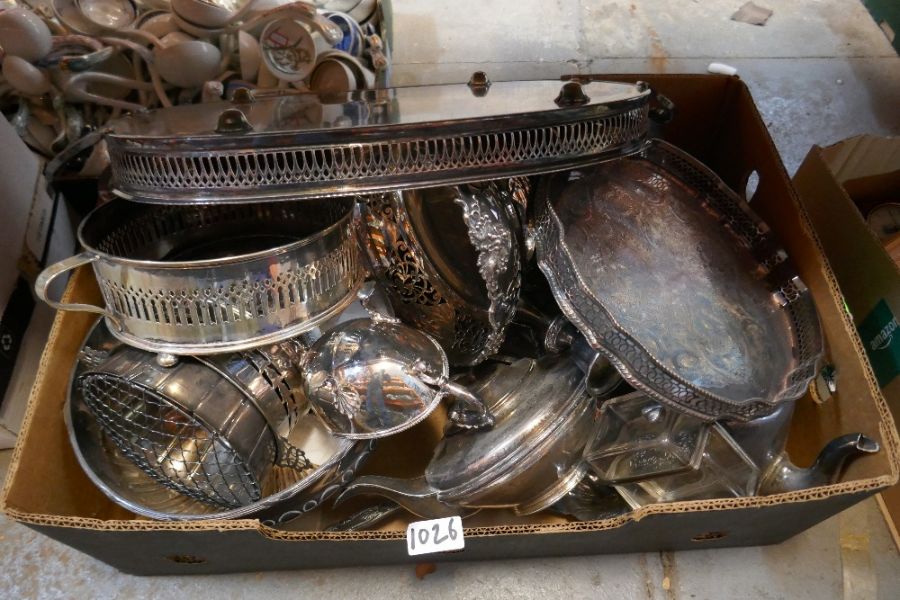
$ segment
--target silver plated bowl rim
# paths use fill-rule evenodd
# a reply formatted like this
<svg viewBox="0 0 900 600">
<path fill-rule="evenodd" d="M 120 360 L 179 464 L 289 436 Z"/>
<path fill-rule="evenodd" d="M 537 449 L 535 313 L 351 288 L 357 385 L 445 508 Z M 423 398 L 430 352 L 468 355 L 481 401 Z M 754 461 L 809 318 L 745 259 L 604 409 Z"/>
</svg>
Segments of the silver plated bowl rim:
<svg viewBox="0 0 900 600">
<path fill-rule="evenodd" d="M 353 219 L 355 200 L 347 197 L 347 211 L 333 223 L 321 230 L 297 240 L 267 249 L 239 255 L 211 259 L 167 261 L 128 258 L 114 255 L 100 250 L 85 241 L 83 233 L 86 226 L 92 225 L 91 220 L 99 218 L 105 210 L 110 210 L 111 202 L 97 207 L 90 211 L 79 224 L 77 234 L 78 241 L 87 251 L 101 259 L 121 265 L 159 269 L 188 269 L 213 267 L 225 265 L 233 265 L 256 260 L 270 258 L 300 249 L 326 237 L 336 230 L 350 223 Z M 192 206 L 203 206 L 183 204 L 182 206 L 186 211 Z M 113 202 L 127 202 L 127 200 L 118 199 Z"/>
<path fill-rule="evenodd" d="M 244 518 L 272 507 L 280 502 L 289 500 L 317 482 L 324 474 L 342 461 L 359 443 L 351 440 L 339 440 L 339 449 L 326 461 L 301 480 L 290 486 L 243 507 L 213 513 L 181 514 L 166 513 L 150 509 L 120 495 L 97 474 L 84 455 L 79 444 L 72 417 L 72 412 L 75 406 L 74 400 L 80 399 L 75 383 L 77 376 L 81 374 L 78 368 L 81 360 L 77 357 L 71 372 L 63 412 L 68 438 L 75 457 L 85 474 L 100 491 L 115 503 L 139 515 L 159 520 L 215 520 Z M 83 349 L 97 328 L 106 325 L 99 320 L 90 328 L 80 347 Z M 100 438 L 105 435 L 99 428 Z M 197 506 L 206 507 L 198 502 Z"/>
</svg>

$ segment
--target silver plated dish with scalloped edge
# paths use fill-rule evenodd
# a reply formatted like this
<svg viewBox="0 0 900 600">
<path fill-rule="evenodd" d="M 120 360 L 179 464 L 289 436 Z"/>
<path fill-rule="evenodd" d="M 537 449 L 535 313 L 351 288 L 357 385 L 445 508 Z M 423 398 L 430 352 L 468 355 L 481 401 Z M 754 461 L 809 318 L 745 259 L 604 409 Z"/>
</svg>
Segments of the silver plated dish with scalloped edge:
<svg viewBox="0 0 900 600">
<path fill-rule="evenodd" d="M 637 151 L 647 134 L 650 91 L 646 85 L 609 82 L 586 83 L 549 81 L 489 82 L 482 72 L 469 83 L 369 90 L 327 95 L 295 94 L 255 98 L 243 93 L 235 101 L 169 108 L 129 116 L 117 122 L 107 137 L 114 192 L 125 199 L 154 203 L 225 203 L 306 198 L 443 185 L 549 172 Z"/>
<path fill-rule="evenodd" d="M 435 338 L 441 345 L 453 365 L 474 365 L 497 352 L 516 310 L 523 268 L 523 234 L 519 206 L 524 210 L 531 185 L 524 177 L 506 180 L 394 192 L 366 196 L 359 206 L 361 218 L 357 221 L 370 268 L 388 295 L 397 317 Z"/>
<path fill-rule="evenodd" d="M 536 194 L 537 211 L 535 243 L 538 262 L 564 315 L 580 330 L 594 348 L 606 355 L 629 383 L 662 402 L 705 420 L 724 418 L 746 421 L 772 412 L 778 404 L 801 396 L 814 376 L 823 345 L 817 314 L 810 294 L 765 224 L 709 169 L 690 156 L 663 141 L 652 140 L 641 153 L 619 160 L 547 176 Z"/>
</svg>

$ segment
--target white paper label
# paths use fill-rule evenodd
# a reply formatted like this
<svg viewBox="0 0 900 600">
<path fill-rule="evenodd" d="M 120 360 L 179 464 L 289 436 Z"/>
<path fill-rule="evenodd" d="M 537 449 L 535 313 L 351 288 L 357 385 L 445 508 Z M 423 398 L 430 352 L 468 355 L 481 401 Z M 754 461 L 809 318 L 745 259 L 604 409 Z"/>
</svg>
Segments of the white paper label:
<svg viewBox="0 0 900 600">
<path fill-rule="evenodd" d="M 411 556 L 464 549 L 464 538 L 461 518 L 457 516 L 445 518 L 413 522 L 407 526 L 407 540 L 408 554 Z"/>
</svg>

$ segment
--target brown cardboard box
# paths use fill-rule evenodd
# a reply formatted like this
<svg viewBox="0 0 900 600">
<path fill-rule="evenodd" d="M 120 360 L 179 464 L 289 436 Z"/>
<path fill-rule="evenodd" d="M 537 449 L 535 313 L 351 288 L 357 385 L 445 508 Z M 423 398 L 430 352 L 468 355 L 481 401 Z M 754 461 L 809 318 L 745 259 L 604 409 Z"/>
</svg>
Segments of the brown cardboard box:
<svg viewBox="0 0 900 600">
<path fill-rule="evenodd" d="M 677 103 L 676 116 L 664 136 L 711 166 L 735 189 L 744 191 L 749 175 L 755 171 L 760 179 L 752 204 L 778 235 L 816 299 L 829 349 L 829 360 L 840 371 L 839 391 L 823 404 L 816 404 L 808 397 L 800 400 L 788 446 L 794 461 L 808 465 L 824 443 L 841 433 L 861 431 L 877 439 L 884 450 L 854 462 L 837 484 L 765 497 L 738 498 L 656 505 L 613 519 L 591 522 L 570 522 L 554 517 L 539 516 L 513 524 L 467 527 L 465 551 L 441 556 L 440 560 L 480 560 L 493 558 L 610 553 L 769 544 L 780 542 L 896 482 L 898 474 L 898 435 L 867 362 L 855 329 L 842 304 L 837 284 L 745 84 L 736 78 L 706 75 L 616 76 L 623 80 L 643 79 Z M 147 574 L 229 572 L 411 562 L 404 540 L 405 521 L 397 520 L 376 531 L 357 533 L 276 530 L 252 521 L 170 523 L 141 520 L 115 506 L 93 487 L 78 466 L 67 441 L 61 414 L 68 383 L 68 371 L 92 318 L 85 314 L 61 313 L 56 321 L 31 398 L 30 408 L 4 491 L 2 505 L 8 516 L 127 572 Z M 68 291 L 69 301 L 95 301 L 99 298 L 89 270 L 75 275 Z M 428 454 L 420 448 L 387 458 Z"/>
<path fill-rule="evenodd" d="M 836 276 L 852 319 L 857 327 L 878 383 L 895 419 L 900 418 L 900 295 L 900 270 L 865 222 L 864 215 L 882 202 L 900 202 L 900 138 L 883 138 L 872 136 L 858 136 L 825 148 L 813 147 L 795 176 L 794 181 Z M 895 526 L 900 526 L 900 486 L 895 486 L 881 494 Z"/>
</svg>

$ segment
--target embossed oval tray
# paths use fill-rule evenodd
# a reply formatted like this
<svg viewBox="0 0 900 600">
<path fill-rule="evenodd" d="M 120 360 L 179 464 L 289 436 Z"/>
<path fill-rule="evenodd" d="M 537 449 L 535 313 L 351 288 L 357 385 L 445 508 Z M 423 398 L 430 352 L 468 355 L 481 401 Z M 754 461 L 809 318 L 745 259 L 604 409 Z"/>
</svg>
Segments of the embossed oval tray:
<svg viewBox="0 0 900 600">
<path fill-rule="evenodd" d="M 468 85 L 461 84 L 358 91 L 335 95 L 294 94 L 253 98 L 245 92 L 236 101 L 174 107 L 130 116 L 118 121 L 108 137 L 114 193 L 130 200 L 160 203 L 200 203 L 239 202 L 323 196 L 477 181 L 500 177 L 541 173 L 572 167 L 605 156 L 616 156 L 636 151 L 647 136 L 649 91 L 646 85 L 605 82 L 578 83 L 553 81 L 482 82 L 474 80 Z"/>
<path fill-rule="evenodd" d="M 802 396 L 814 375 L 822 347 L 821 331 L 812 298 L 768 228 L 733 191 L 697 160 L 665 142 L 653 139 L 642 152 L 628 158 L 545 177 L 538 192 L 537 259 L 562 310 L 596 349 L 606 355 L 632 385 L 675 408 L 708 420 L 723 418 L 748 420 L 771 412 L 779 402 Z"/>
</svg>

